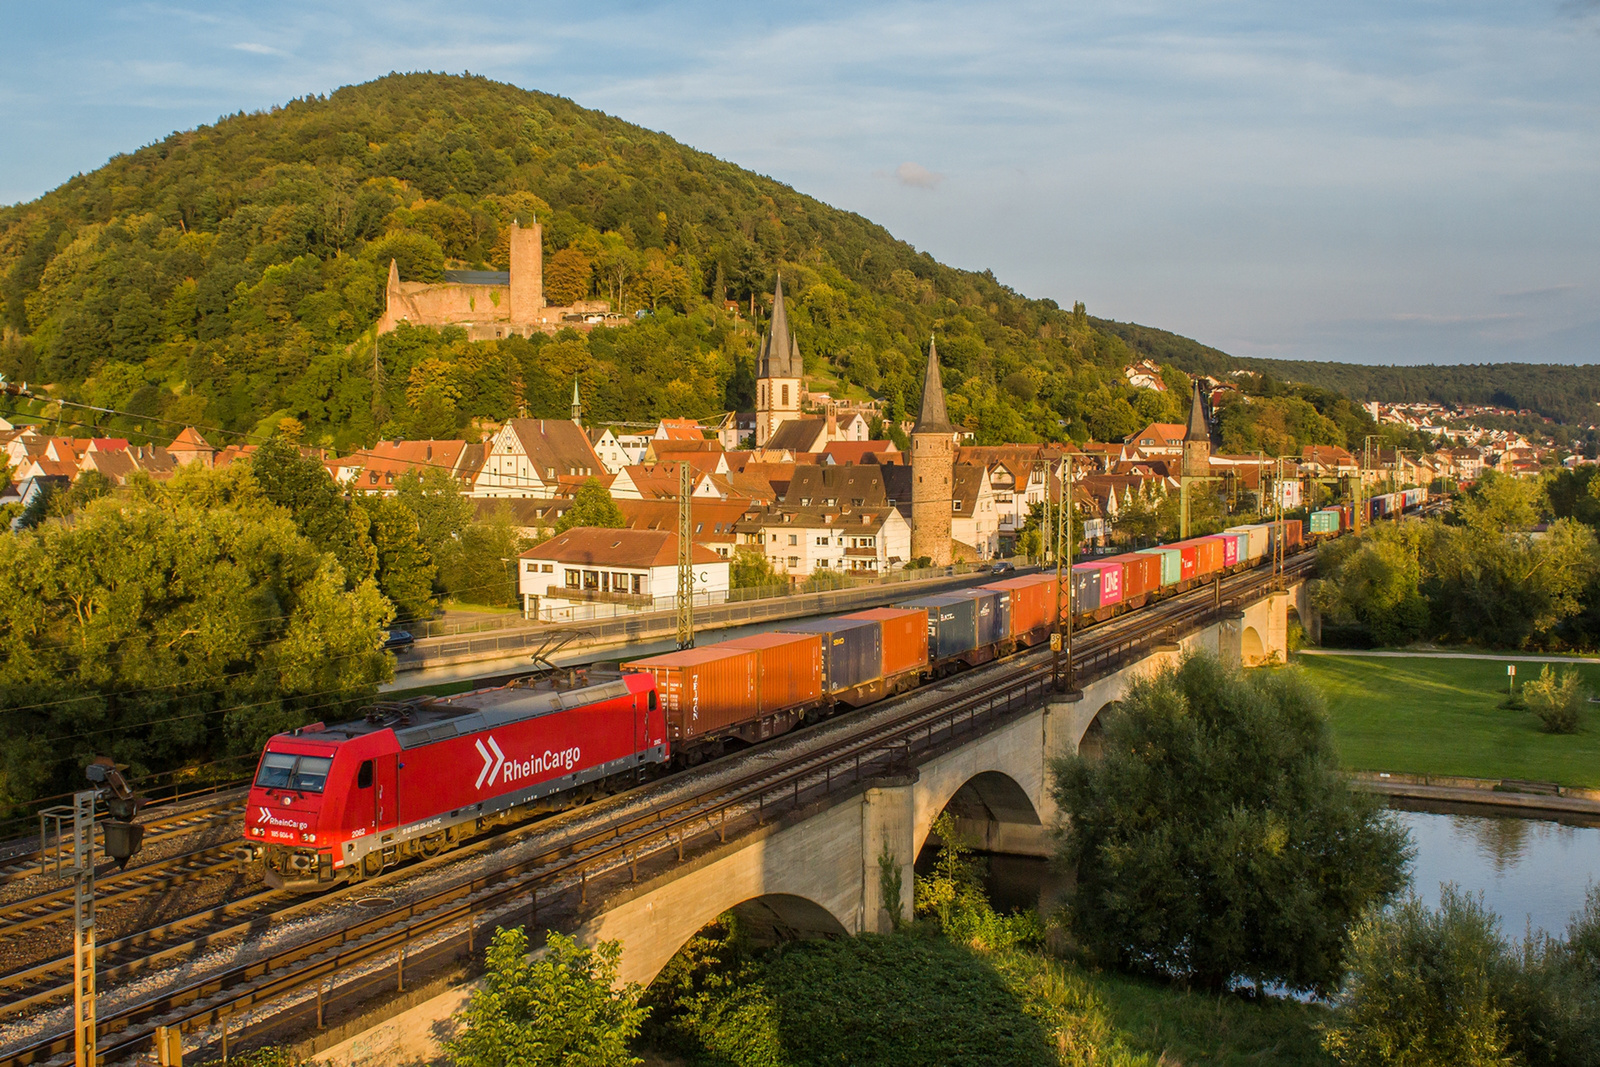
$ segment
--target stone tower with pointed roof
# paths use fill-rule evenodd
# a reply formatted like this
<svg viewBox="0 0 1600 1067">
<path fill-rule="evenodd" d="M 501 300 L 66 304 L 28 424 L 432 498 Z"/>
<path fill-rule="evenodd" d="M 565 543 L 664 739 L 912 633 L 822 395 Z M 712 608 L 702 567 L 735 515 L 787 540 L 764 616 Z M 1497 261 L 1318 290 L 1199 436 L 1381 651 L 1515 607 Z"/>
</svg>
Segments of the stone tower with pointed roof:
<svg viewBox="0 0 1600 1067">
<path fill-rule="evenodd" d="M 582 426 L 582 420 L 583 408 L 580 400 L 578 379 L 575 377 L 574 381 L 571 408 L 571 421 L 577 425 Z"/>
<path fill-rule="evenodd" d="M 772 317 L 760 349 L 757 372 L 757 406 L 755 439 L 758 447 L 764 446 L 773 436 L 784 421 L 799 417 L 803 363 L 788 322 L 780 273 L 775 289 Z"/>
<path fill-rule="evenodd" d="M 913 558 L 928 557 L 936 567 L 952 563 L 954 428 L 948 418 L 935 342 L 930 339 L 920 410 L 911 435 L 912 508 L 910 553 Z"/>
<path fill-rule="evenodd" d="M 1210 435 L 1205 413 L 1200 381 L 1197 377 L 1192 384 L 1191 405 L 1182 446 L 1182 475 L 1186 477 L 1205 477 L 1210 475 Z"/>
</svg>

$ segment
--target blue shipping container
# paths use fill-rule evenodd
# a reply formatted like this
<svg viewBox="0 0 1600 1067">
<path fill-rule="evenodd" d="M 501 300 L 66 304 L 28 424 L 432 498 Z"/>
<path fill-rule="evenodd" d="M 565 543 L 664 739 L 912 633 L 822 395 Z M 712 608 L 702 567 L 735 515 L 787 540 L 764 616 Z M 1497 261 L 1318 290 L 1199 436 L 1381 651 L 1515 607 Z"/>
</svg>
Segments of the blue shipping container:
<svg viewBox="0 0 1600 1067">
<path fill-rule="evenodd" d="M 923 609 L 928 612 L 929 640 L 929 657 L 931 661 L 939 661 L 969 653 L 978 646 L 977 631 L 977 602 L 970 598 L 948 595 L 935 595 L 900 603 L 898 607 Z"/>
<path fill-rule="evenodd" d="M 882 669 L 882 644 L 880 624 L 874 620 L 856 620 L 833 618 L 805 621 L 784 626 L 781 632 L 817 633 L 823 635 L 823 667 L 825 692 L 832 693 L 852 689 L 879 679 Z"/>
</svg>

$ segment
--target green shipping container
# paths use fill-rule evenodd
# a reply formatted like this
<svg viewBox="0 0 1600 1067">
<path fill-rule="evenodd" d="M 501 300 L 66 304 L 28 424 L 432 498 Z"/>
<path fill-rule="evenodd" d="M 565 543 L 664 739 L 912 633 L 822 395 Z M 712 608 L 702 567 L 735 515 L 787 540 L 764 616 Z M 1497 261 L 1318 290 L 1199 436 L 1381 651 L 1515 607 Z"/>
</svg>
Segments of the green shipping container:
<svg viewBox="0 0 1600 1067">
<path fill-rule="evenodd" d="M 1141 550 L 1140 554 L 1155 555 L 1161 557 L 1161 585 L 1165 586 L 1178 584 L 1182 579 L 1182 554 L 1180 550 L 1172 548 L 1161 547 Z"/>
<path fill-rule="evenodd" d="M 1314 534 L 1335 533 L 1339 532 L 1340 526 L 1340 513 L 1335 509 L 1324 509 L 1312 513 L 1310 517 L 1310 532 Z"/>
</svg>

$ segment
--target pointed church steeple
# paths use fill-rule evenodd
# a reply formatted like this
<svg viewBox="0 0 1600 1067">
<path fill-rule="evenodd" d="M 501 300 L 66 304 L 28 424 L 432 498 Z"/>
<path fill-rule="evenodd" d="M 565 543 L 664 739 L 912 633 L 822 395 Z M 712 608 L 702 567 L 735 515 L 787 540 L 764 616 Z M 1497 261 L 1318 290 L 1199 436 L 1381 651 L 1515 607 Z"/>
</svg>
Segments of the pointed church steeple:
<svg viewBox="0 0 1600 1067">
<path fill-rule="evenodd" d="M 1184 438 L 1185 442 L 1210 442 L 1210 433 L 1204 410 L 1203 396 L 1199 379 L 1195 378 L 1192 382 L 1191 405 Z"/>
<path fill-rule="evenodd" d="M 772 317 L 762 343 L 758 364 L 757 378 L 800 378 L 803 372 L 803 366 L 792 331 L 788 323 L 780 272 L 776 282 Z"/>
<path fill-rule="evenodd" d="M 948 418 L 935 341 L 930 339 L 920 410 L 912 433 L 954 433 L 954 428 Z"/>
<path fill-rule="evenodd" d="M 583 408 L 580 400 L 578 379 L 575 376 L 573 387 L 571 407 L 571 420 L 576 424 L 581 426 Z"/>
</svg>

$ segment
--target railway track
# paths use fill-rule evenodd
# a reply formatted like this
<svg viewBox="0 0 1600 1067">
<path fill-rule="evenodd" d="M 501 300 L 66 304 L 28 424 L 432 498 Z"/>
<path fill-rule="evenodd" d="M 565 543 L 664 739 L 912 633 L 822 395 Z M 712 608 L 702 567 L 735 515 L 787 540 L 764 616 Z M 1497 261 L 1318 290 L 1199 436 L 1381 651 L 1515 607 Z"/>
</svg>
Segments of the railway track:
<svg viewBox="0 0 1600 1067">
<path fill-rule="evenodd" d="M 157 842 L 211 829 L 241 817 L 245 807 L 246 787 L 240 786 L 213 794 L 202 802 L 168 810 L 167 806 L 145 811 L 154 813 L 154 818 L 142 812 L 139 820 L 145 827 L 144 845 L 148 847 Z M 69 827 L 67 839 L 45 851 L 35 848 L 13 853 L 0 866 L 0 887 L 43 874 L 70 872 L 73 851 Z"/>
<path fill-rule="evenodd" d="M 1030 709 L 1048 694 L 1049 652 L 1035 650 L 984 672 L 957 676 L 963 692 L 944 696 L 948 682 L 921 689 L 907 698 L 909 711 L 774 761 L 759 750 L 719 762 L 748 760 L 751 768 L 690 795 L 605 821 L 512 863 L 247 964 L 231 967 L 100 1018 L 100 1058 L 113 1059 L 149 1046 L 156 1024 L 201 1030 L 255 1008 L 284 998 L 296 1001 L 291 1007 L 323 1022 L 325 1010 L 348 1002 L 367 971 L 400 952 L 396 981 L 403 986 L 408 949 L 415 963 L 475 948 L 478 921 L 524 906 L 531 921 L 543 907 L 582 907 L 592 887 L 639 877 L 641 871 L 717 844 L 734 834 L 906 766 Z M 1098 674 L 1270 589 L 1274 576 L 1250 571 L 1083 630 L 1073 659 L 1081 676 Z M 108 952 L 138 951 L 167 960 L 194 951 L 199 944 L 246 932 L 262 919 L 235 919 L 230 927 L 149 951 L 157 932 L 146 932 L 106 946 Z M 47 1062 L 71 1051 L 70 1033 L 45 1037 L 0 1056 L 0 1067 Z M 1292 578 L 1311 566 L 1315 554 L 1306 552 L 1286 560 L 1285 573 Z M 58 988 L 26 994 L 33 1006 L 61 993 Z M 274 917 L 327 901 L 321 896 L 274 912 Z M 20 977 L 0 975 L 0 990 L 23 989 Z M 131 973 L 108 956 L 107 979 Z M 418 865 L 390 872 L 395 878 L 415 876 Z M 352 887 L 370 891 L 387 874 Z M 459 849 L 437 861 L 461 858 Z"/>
</svg>

